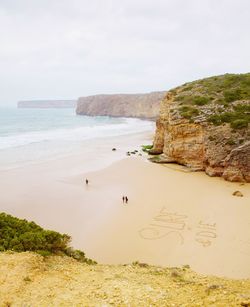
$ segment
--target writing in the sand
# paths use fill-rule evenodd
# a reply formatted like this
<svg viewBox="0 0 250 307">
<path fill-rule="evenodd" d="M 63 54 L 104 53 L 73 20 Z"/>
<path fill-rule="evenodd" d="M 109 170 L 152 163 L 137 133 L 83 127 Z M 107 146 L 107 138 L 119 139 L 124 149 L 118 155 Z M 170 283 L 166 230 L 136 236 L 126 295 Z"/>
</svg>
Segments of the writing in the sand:
<svg viewBox="0 0 250 307">
<path fill-rule="evenodd" d="M 196 242 L 200 243 L 203 247 L 208 247 L 212 244 L 213 240 L 217 237 L 216 228 L 216 223 L 211 223 L 211 224 L 203 222 L 204 221 L 199 221 L 199 223 L 197 227 L 195 238 Z"/>
<path fill-rule="evenodd" d="M 158 215 L 154 217 L 152 223 L 148 225 L 149 226 L 144 228 L 139 231 L 139 233 L 140 237 L 147 240 L 153 240 L 160 239 L 167 236 L 171 236 L 172 238 L 176 240 L 177 239 L 180 244 L 184 244 L 184 238 L 182 233 L 184 230 L 186 226 L 186 222 L 187 216 L 182 214 L 170 212 L 164 207 L 160 210 L 160 211 Z"/>
<path fill-rule="evenodd" d="M 194 227 L 188 227 L 188 216 L 186 215 L 174 212 L 169 212 L 166 207 L 163 207 L 157 215 L 153 218 L 151 223 L 146 227 L 139 230 L 139 234 L 142 239 L 149 240 L 154 240 L 161 239 L 167 237 L 174 239 L 175 243 L 184 244 L 184 233 L 186 230 L 190 230 Z M 205 248 L 211 246 L 213 242 L 217 237 L 217 232 L 216 223 L 210 223 L 200 220 L 195 227 L 192 236 L 193 238 L 200 246 Z"/>
</svg>

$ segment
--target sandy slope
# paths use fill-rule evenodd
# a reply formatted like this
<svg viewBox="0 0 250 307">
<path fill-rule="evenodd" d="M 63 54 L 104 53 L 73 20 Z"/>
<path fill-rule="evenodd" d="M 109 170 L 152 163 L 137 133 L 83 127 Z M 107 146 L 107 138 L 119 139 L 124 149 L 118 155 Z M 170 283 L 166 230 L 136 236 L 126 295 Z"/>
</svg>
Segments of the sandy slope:
<svg viewBox="0 0 250 307">
<path fill-rule="evenodd" d="M 250 302 L 250 280 L 232 280 L 198 275 L 187 268 L 180 268 L 142 267 L 138 265 L 114 266 L 102 265 L 90 266 L 79 263 L 69 258 L 51 257 L 45 260 L 40 256 L 31 253 L 11 254 L 0 253 L 0 306 L 80 306 L 162 306 L 214 306 L 218 307 L 227 306 L 249 306 Z"/>
</svg>

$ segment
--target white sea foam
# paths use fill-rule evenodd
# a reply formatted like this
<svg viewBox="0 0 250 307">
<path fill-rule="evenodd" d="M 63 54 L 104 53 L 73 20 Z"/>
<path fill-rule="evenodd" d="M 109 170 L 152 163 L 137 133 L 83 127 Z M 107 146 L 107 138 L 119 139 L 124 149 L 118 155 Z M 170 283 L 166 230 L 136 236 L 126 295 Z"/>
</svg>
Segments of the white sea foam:
<svg viewBox="0 0 250 307">
<path fill-rule="evenodd" d="M 109 123 L 98 125 L 81 126 L 81 127 L 58 128 L 49 130 L 35 131 L 16 133 L 13 135 L 0 136 L 0 149 L 3 149 L 23 146 L 35 143 L 40 143 L 48 141 L 63 141 L 80 142 L 84 140 L 109 137 L 114 136 L 120 136 L 128 134 L 143 132 L 148 131 L 152 131 L 154 124 L 153 122 L 136 119 L 127 118 L 123 119 L 121 123 Z"/>
</svg>

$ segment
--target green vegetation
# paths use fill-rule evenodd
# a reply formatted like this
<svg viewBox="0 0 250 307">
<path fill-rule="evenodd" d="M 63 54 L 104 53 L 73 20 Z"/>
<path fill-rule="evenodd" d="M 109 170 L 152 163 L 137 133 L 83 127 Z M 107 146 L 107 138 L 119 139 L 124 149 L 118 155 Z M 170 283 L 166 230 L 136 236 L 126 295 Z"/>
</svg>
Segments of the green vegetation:
<svg viewBox="0 0 250 307">
<path fill-rule="evenodd" d="M 236 144 L 234 140 L 231 138 L 225 143 L 228 145 L 235 145 Z"/>
<path fill-rule="evenodd" d="M 249 103 L 243 100 L 250 100 L 250 73 L 246 74 L 228 74 L 207 78 L 184 84 L 183 86 L 175 88 L 170 92 L 175 93 L 174 100 L 179 102 L 179 111 L 181 116 L 187 119 L 191 122 L 193 122 L 195 117 L 200 114 L 211 123 L 215 125 L 219 125 L 225 123 L 230 123 L 230 126 L 234 129 L 248 128 L 249 119 Z M 236 105 L 236 100 L 238 104 L 241 100 L 242 101 L 238 108 Z M 208 115 L 212 113 L 214 115 Z M 247 110 L 243 108 L 248 108 Z"/>
<path fill-rule="evenodd" d="M 47 256 L 53 254 L 66 255 L 74 258 L 82 262 L 92 264 L 96 263 L 90 259 L 86 258 L 84 252 L 77 250 L 72 249 L 69 245 L 71 238 L 68 234 L 61 234 L 57 232 L 49 230 L 45 230 L 33 222 L 29 222 L 26 220 L 16 218 L 10 215 L 4 213 L 0 213 L 0 251 L 7 251 L 9 250 L 18 252 L 31 251 L 38 253 L 43 256 Z"/>
<path fill-rule="evenodd" d="M 153 147 L 153 145 L 142 145 L 141 148 L 142 146 L 142 151 L 147 152 L 148 153 Z"/>
<path fill-rule="evenodd" d="M 187 119 L 190 119 L 195 116 L 199 115 L 199 110 L 194 107 L 190 106 L 183 106 L 179 108 L 179 109 L 181 116 Z"/>
<path fill-rule="evenodd" d="M 192 105 L 202 106 L 208 104 L 211 100 L 211 98 L 210 97 L 194 95 L 195 96 L 187 95 L 185 96 L 177 96 L 175 100 L 177 101 L 181 101 L 181 104 Z"/>
<path fill-rule="evenodd" d="M 238 129 L 247 128 L 250 121 L 250 105 L 239 104 L 239 105 L 234 106 L 232 111 L 230 111 L 218 114 L 211 115 L 207 120 L 211 122 L 215 125 L 220 125 L 224 123 L 230 123 L 231 128 L 236 129 Z"/>
<path fill-rule="evenodd" d="M 182 92 L 188 91 L 192 90 L 193 86 L 191 84 L 187 85 L 187 83 L 184 88 L 183 87 Z"/>
<path fill-rule="evenodd" d="M 250 73 L 245 74 L 227 74 L 219 76 L 207 78 L 196 82 L 200 82 L 203 88 L 203 92 L 206 92 L 206 94 L 213 95 L 213 94 L 217 95 L 218 93 L 222 93 L 224 97 L 227 102 L 231 102 L 237 100 L 250 99 Z"/>
<path fill-rule="evenodd" d="M 243 119 L 237 119 L 233 121 L 232 120 L 231 124 L 230 124 L 233 129 L 240 129 L 247 128 L 248 126 L 249 121 L 247 121 Z"/>
<path fill-rule="evenodd" d="M 225 90 L 223 94 L 224 96 L 225 101 L 228 102 L 232 102 L 234 101 L 243 99 L 241 94 L 241 90 L 237 88 L 238 89 L 229 90 Z"/>
<path fill-rule="evenodd" d="M 193 99 L 192 103 L 198 106 L 202 106 L 205 105 L 209 103 L 211 99 L 210 97 L 200 96 L 194 96 Z"/>
</svg>

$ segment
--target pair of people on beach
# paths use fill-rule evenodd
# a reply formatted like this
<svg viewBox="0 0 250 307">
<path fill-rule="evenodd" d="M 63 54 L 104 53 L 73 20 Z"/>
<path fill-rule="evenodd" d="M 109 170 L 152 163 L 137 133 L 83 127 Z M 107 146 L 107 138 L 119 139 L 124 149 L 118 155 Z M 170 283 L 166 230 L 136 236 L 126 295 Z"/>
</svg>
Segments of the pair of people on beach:
<svg viewBox="0 0 250 307">
<path fill-rule="evenodd" d="M 126 196 L 124 196 L 122 197 L 123 203 L 126 203 L 127 205 L 128 201 L 128 197 Z"/>
<path fill-rule="evenodd" d="M 127 205 L 128 201 L 128 197 L 126 196 L 124 196 L 122 197 L 123 203 L 126 203 Z M 86 177 L 85 182 L 86 186 L 88 186 L 89 182 L 89 181 Z"/>
</svg>

